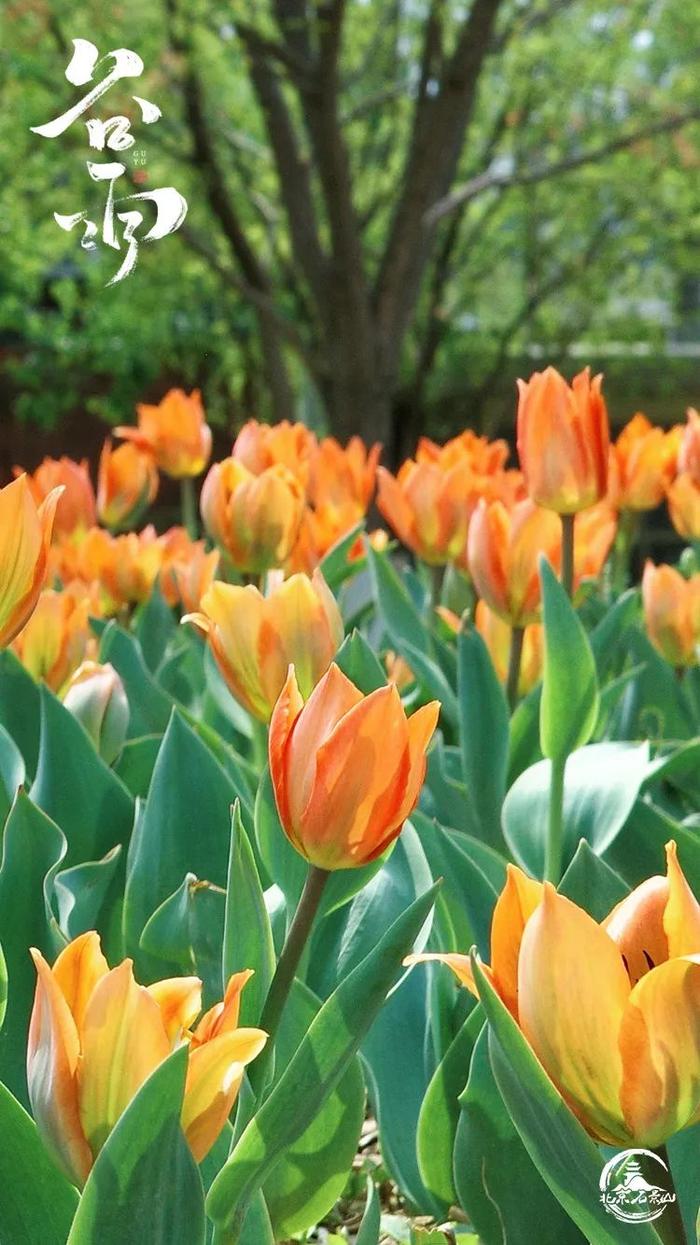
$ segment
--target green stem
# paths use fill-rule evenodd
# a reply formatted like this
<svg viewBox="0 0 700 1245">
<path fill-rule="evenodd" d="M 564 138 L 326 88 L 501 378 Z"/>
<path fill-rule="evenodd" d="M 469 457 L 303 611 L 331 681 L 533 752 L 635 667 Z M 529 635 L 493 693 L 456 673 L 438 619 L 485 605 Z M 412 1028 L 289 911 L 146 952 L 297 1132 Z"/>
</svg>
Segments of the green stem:
<svg viewBox="0 0 700 1245">
<path fill-rule="evenodd" d="M 552 760 L 550 780 L 548 827 L 545 857 L 545 879 L 556 887 L 561 879 L 563 850 L 564 813 L 564 779 L 567 758 Z"/>
<path fill-rule="evenodd" d="M 268 729 L 267 724 L 255 718 L 251 718 L 252 727 L 251 756 L 252 763 L 256 769 L 261 773 L 263 772 L 267 763 L 268 747 Z"/>
<path fill-rule="evenodd" d="M 431 582 L 430 604 L 431 612 L 441 604 L 443 586 L 446 568 L 444 565 L 430 566 Z"/>
<path fill-rule="evenodd" d="M 620 514 L 612 561 L 612 572 L 613 590 L 617 596 L 627 587 L 630 579 L 630 562 L 631 554 L 637 539 L 641 517 L 639 513 L 631 510 L 623 510 Z"/>
<path fill-rule="evenodd" d="M 509 706 L 512 712 L 517 704 L 519 680 L 524 638 L 524 628 L 514 626 L 511 630 L 509 660 L 506 687 L 506 693 Z"/>
<path fill-rule="evenodd" d="M 669 1203 L 661 1216 L 653 1222 L 653 1226 L 660 1240 L 666 1245 L 687 1245 L 688 1240 L 683 1223 L 679 1202 L 677 1194 L 675 1202 Z M 669 1192 L 677 1193 L 667 1149 L 665 1145 L 655 1147 L 655 1151 L 668 1169 L 668 1176 L 665 1181 L 668 1186 Z M 647 1173 L 649 1178 L 653 1183 L 660 1173 L 654 1164 L 654 1170 Z"/>
<path fill-rule="evenodd" d="M 192 477 L 181 477 L 181 509 L 182 523 L 191 539 L 196 540 L 199 534 L 197 503 L 194 480 Z"/>
<path fill-rule="evenodd" d="M 282 1014 L 302 955 L 313 925 L 326 884 L 330 876 L 328 871 L 310 865 L 303 891 L 285 941 L 260 1019 L 260 1027 L 270 1035 L 267 1045 L 250 1069 L 250 1082 L 259 1098 L 264 1090 L 274 1049 L 274 1043 Z"/>
<path fill-rule="evenodd" d="M 573 599 L 574 573 L 574 543 L 575 515 L 561 515 L 562 531 L 562 566 L 561 581 L 570 599 Z"/>
</svg>

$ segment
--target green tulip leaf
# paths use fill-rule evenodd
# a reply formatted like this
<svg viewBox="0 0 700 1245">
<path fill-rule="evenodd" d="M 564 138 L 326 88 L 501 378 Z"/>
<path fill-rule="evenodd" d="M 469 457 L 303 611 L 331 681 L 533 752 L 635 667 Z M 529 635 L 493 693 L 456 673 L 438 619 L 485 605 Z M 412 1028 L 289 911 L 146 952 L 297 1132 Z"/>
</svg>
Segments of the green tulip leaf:
<svg viewBox="0 0 700 1245">
<path fill-rule="evenodd" d="M 540 564 L 543 606 L 544 640 L 544 668 L 540 718 L 541 745 L 544 756 L 556 761 L 563 761 L 568 755 L 588 742 L 595 728 L 599 710 L 599 692 L 594 657 L 584 629 L 566 593 L 546 559 L 542 558 Z"/>
<path fill-rule="evenodd" d="M 460 632 L 457 640 L 459 717 L 462 765 L 464 779 L 480 837 L 483 841 L 500 850 L 505 847 L 501 829 L 501 809 L 505 795 L 509 745 L 509 712 L 504 694 L 482 636 L 474 629 Z"/>
<path fill-rule="evenodd" d="M 31 1118 L 4 1085 L 0 1084 L 0 1239 L 4 1245 L 65 1245 L 78 1200 L 78 1192 L 53 1163 Z"/>
<path fill-rule="evenodd" d="M 276 967 L 276 960 L 271 927 L 252 847 L 241 820 L 240 806 L 237 801 L 233 808 L 222 955 L 222 973 L 224 986 L 233 973 L 250 968 L 254 969 L 254 975 L 247 984 L 241 998 L 240 1024 L 244 1026 L 254 1026 L 258 1024 L 263 1005 Z"/>
</svg>

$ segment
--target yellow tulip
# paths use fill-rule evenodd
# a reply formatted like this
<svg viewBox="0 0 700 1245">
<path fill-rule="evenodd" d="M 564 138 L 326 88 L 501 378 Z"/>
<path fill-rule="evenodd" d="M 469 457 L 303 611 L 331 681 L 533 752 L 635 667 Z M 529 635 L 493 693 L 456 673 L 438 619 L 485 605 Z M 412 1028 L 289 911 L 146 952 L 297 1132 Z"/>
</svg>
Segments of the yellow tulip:
<svg viewBox="0 0 700 1245">
<path fill-rule="evenodd" d="M 83 584 L 72 582 L 63 590 L 44 589 L 39 596 L 35 610 L 22 631 L 13 642 L 12 649 L 36 682 L 42 681 L 57 694 L 83 661 L 95 655 L 98 643 L 89 626 L 90 599 Z"/>
<path fill-rule="evenodd" d="M 700 906 L 681 870 L 674 841 L 667 844 L 667 876 L 649 878 L 618 904 L 601 924 L 549 885 L 528 879 L 516 866 L 509 866 L 506 885 L 494 908 L 491 936 L 491 965 L 486 968 L 487 976 L 511 1012 L 544 1069 L 574 1113 L 598 1142 L 616 1146 L 658 1147 L 677 1132 L 700 1121 Z M 406 963 L 435 959 L 445 962 L 471 991 L 475 991 L 469 956 L 454 954 L 410 956 Z"/>
<path fill-rule="evenodd" d="M 215 582 L 202 598 L 201 612 L 186 615 L 183 621 L 191 621 L 207 635 L 214 657 L 231 693 L 254 717 L 267 722 L 285 682 L 290 664 L 295 666 L 301 694 L 306 700 L 327 669 L 343 639 L 344 629 L 339 609 L 321 573 L 316 570 L 311 578 L 299 573 L 282 582 L 265 598 L 252 584 L 245 587 Z"/>
<path fill-rule="evenodd" d="M 193 1032 L 191 1027 L 201 1007 L 201 983 L 197 977 L 167 979 L 144 988 L 135 982 L 131 959 L 110 970 L 100 948 L 99 936 L 93 930 L 74 939 L 59 955 L 52 969 L 37 949 L 31 949 L 38 977 L 28 1041 L 27 1077 L 32 1113 L 44 1141 L 70 1179 L 81 1187 L 115 1124 L 149 1075 L 183 1041 L 189 1044 L 188 1066 L 181 1117 L 186 1138 L 196 1160 L 200 1163 L 217 1139 L 234 1104 L 246 1065 L 260 1053 L 268 1037 L 259 1029 L 238 1029 L 240 992 L 252 973 L 245 971 L 231 977 L 223 1002 L 206 1013 Z"/>
<path fill-rule="evenodd" d="M 290 555 L 297 539 L 304 514 L 305 502 L 304 492 L 296 477 L 284 465 L 276 464 L 254 476 L 237 458 L 231 457 L 213 465 L 205 478 L 200 497 L 201 515 L 208 534 L 228 555 L 233 565 L 241 572 L 258 573 L 283 565 Z"/>
<path fill-rule="evenodd" d="M 52 490 L 38 506 L 35 501 L 26 475 L 22 475 L 0 490 L 0 647 L 7 646 L 22 629 L 35 609 L 46 575 L 56 506 L 62 494 L 61 486 Z"/>
</svg>

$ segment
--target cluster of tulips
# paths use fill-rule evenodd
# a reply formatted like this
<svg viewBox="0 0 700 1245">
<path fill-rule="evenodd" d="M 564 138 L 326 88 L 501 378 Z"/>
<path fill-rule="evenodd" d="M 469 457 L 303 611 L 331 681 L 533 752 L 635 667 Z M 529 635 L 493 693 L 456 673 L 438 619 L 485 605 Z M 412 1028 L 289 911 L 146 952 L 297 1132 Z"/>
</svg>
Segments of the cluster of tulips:
<svg viewBox="0 0 700 1245">
<path fill-rule="evenodd" d="M 173 391 L 103 446 L 94 487 L 87 463 L 49 459 L 0 488 L 0 774 L 0 818 L 6 818 L 0 880 L 0 939 L 7 960 L 8 1014 L 0 1040 L 0 1155 L 16 1146 L 42 1176 L 0 1215 L 3 1242 L 205 1242 L 205 1210 L 222 1244 L 271 1245 L 323 1222 L 345 1189 L 366 1103 L 360 1049 L 386 1163 L 400 1195 L 417 1212 L 469 1224 L 486 1245 L 510 1238 L 528 1195 L 541 1211 L 547 1241 L 624 1241 L 597 1192 L 604 1147 L 672 1148 L 664 1168 L 676 1182 L 663 1240 L 686 1241 L 700 1204 L 700 1175 L 682 1141 L 700 1127 L 700 786 L 692 775 L 699 749 L 700 568 L 700 414 L 666 431 L 636 413 L 611 443 L 601 378 L 583 370 L 570 384 L 551 367 L 518 384 L 517 467 L 509 466 L 509 445 L 465 431 L 441 446 L 425 438 L 395 475 L 379 464 L 380 446 L 318 437 L 302 424 L 244 424 L 228 457 L 211 465 L 212 437 L 199 394 Z M 640 590 L 629 580 L 639 516 L 664 504 L 686 551 L 677 566 L 645 564 Z M 163 474 L 182 483 L 182 527 L 143 526 Z M 150 1237 L 137 1227 L 143 1179 L 164 1211 Z M 381 1214 L 371 1178 L 361 1242 L 379 1245 Z M 390 1049 L 406 1043 L 415 1064 L 403 1086 Z M 454 995 L 432 969 L 445 962 L 467 990 Z M 494 1136 L 508 1149 L 508 1169 L 498 1171 Z M 403 1087 L 411 1117 L 397 1111 Z M 369 521 L 375 505 L 387 530 Z"/>
</svg>

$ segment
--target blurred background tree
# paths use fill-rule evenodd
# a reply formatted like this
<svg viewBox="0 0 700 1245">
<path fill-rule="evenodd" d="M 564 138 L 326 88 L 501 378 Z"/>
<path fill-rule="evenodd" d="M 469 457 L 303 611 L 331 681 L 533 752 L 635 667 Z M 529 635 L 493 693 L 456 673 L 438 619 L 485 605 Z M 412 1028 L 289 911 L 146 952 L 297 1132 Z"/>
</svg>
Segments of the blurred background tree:
<svg viewBox="0 0 700 1245">
<path fill-rule="evenodd" d="M 385 442 L 388 460 L 409 451 L 419 430 L 443 431 L 468 422 L 495 432 L 512 420 L 514 375 L 547 359 L 571 371 L 584 359 L 605 367 L 620 421 L 642 402 L 657 416 L 678 418 L 694 384 L 700 319 L 700 106 L 697 101 L 700 8 L 679 0 L 301 0 L 92 0 L 17 0 L 4 9 L 0 130 L 0 343 L 7 416 L 53 424 L 72 411 L 123 422 L 136 401 L 175 383 L 201 386 L 210 416 L 229 430 L 247 416 L 300 419 Z M 77 232 L 61 233 L 52 216 L 87 209 L 99 220 L 105 191 L 87 176 L 88 145 L 83 121 L 53 142 L 29 132 L 75 98 L 64 73 L 76 37 L 90 38 L 104 52 L 122 45 L 138 51 L 147 67 L 136 89 L 163 109 L 159 124 L 142 128 L 128 81 L 116 84 L 98 108 L 98 115 L 132 115 L 137 143 L 126 155 L 131 181 L 142 186 L 174 185 L 189 199 L 189 215 L 178 234 L 141 249 L 135 272 L 116 287 L 104 288 L 119 262 L 108 248 L 82 252 Z"/>
</svg>

